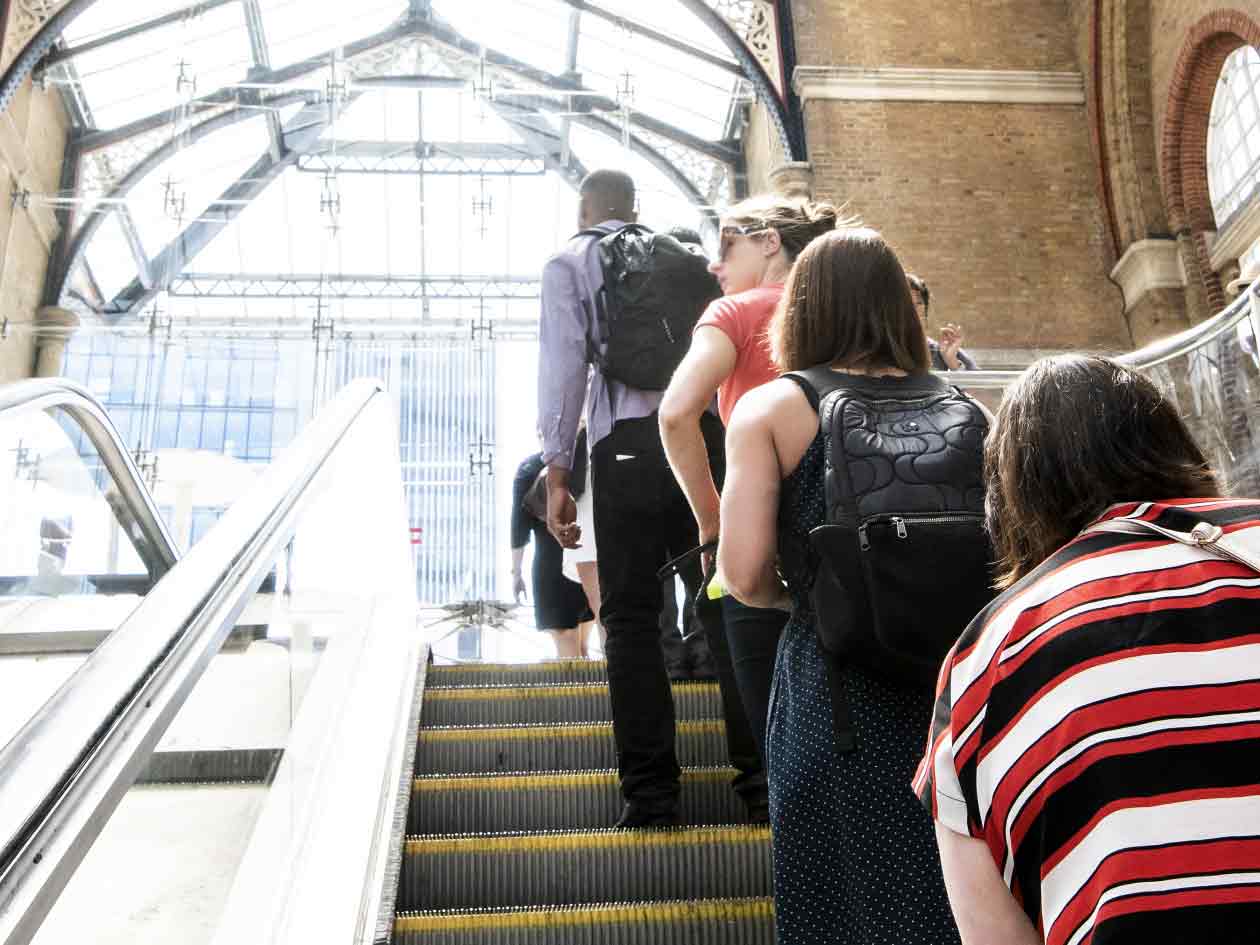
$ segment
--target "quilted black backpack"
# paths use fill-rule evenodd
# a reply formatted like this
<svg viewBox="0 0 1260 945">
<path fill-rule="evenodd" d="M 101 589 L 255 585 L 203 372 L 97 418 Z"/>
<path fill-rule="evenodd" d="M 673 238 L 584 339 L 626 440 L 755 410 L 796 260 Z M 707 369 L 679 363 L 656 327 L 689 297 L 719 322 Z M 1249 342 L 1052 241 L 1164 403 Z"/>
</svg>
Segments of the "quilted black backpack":
<svg viewBox="0 0 1260 945">
<path fill-rule="evenodd" d="M 936 377 L 882 378 L 839 373 L 824 366 L 787 375 L 800 385 L 819 412 L 826 448 L 826 522 L 810 532 L 810 542 L 821 560 L 811 595 L 820 641 L 834 667 L 849 661 L 891 681 L 931 690 L 945 655 L 975 615 L 992 600 L 991 547 L 984 526 L 983 442 L 989 426 L 985 414 L 972 400 Z M 836 704 L 837 732 L 852 744 L 846 706 Z"/>
<path fill-rule="evenodd" d="M 720 285 L 708 270 L 708 259 L 666 234 L 658 234 L 639 224 L 628 224 L 609 234 L 591 229 L 578 234 L 599 237 L 598 253 L 605 284 L 596 296 L 596 320 L 604 348 L 591 339 L 587 356 L 605 376 L 640 390 L 665 390 L 690 346 L 692 332 L 708 304 L 721 295 Z"/>
</svg>

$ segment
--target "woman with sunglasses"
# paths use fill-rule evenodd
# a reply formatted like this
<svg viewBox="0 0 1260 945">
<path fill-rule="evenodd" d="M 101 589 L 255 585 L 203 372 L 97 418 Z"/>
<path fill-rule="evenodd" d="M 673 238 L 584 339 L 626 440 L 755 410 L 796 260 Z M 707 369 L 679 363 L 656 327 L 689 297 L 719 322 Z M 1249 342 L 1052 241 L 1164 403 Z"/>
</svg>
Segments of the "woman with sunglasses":
<svg viewBox="0 0 1260 945">
<path fill-rule="evenodd" d="M 696 326 L 689 352 L 675 373 L 660 409 L 661 433 L 669 461 L 698 521 L 701 544 L 716 542 L 720 531 L 719 494 L 701 432 L 700 420 L 717 395 L 719 414 L 725 425 L 739 399 L 749 391 L 779 377 L 771 358 L 767 329 L 782 296 L 784 283 L 798 255 L 817 237 L 838 227 L 840 213 L 830 204 L 768 195 L 752 198 L 732 207 L 721 221 L 719 258 L 709 266 L 725 294 L 710 305 Z M 741 699 L 763 761 L 768 702 L 778 639 L 788 614 L 781 610 L 747 607 L 729 596 L 723 599 L 725 632 Z M 711 573 L 712 551 L 705 554 L 705 574 Z"/>
</svg>

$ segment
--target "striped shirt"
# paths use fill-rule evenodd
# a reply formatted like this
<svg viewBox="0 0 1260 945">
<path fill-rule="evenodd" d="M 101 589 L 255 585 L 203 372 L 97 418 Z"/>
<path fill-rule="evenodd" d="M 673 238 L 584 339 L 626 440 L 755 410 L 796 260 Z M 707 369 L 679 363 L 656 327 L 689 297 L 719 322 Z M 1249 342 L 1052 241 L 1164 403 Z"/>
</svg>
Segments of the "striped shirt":
<svg viewBox="0 0 1260 945">
<path fill-rule="evenodd" d="M 991 604 L 964 633 L 943 665 L 928 750 L 914 781 L 915 790 L 937 820 L 958 833 L 984 840 L 1014 896 L 1050 945 L 1186 943 L 1224 945 L 1260 942 L 1260 575 L 1246 567 L 1162 538 L 1103 533 L 1076 538 Z M 1204 520 L 1230 531 L 1260 524 L 1260 502 L 1196 499 L 1114 506 L 1102 518 L 1141 517 L 1184 532 Z"/>
</svg>

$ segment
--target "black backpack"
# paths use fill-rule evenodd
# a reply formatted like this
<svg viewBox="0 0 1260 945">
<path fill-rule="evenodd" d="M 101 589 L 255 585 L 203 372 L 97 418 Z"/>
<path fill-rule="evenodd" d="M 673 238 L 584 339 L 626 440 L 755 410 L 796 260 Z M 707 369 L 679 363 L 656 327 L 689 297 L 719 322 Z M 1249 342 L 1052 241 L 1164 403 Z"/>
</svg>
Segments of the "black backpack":
<svg viewBox="0 0 1260 945">
<path fill-rule="evenodd" d="M 598 250 L 604 285 L 596 296 L 596 320 L 604 348 L 594 339 L 588 339 L 588 357 L 604 376 L 640 390 L 664 391 L 689 348 L 693 329 L 709 303 L 721 295 L 720 287 L 708 268 L 708 260 L 667 234 L 658 234 L 639 224 L 629 224 L 608 235 L 599 230 L 584 230 L 579 235 L 599 237 Z"/>
<path fill-rule="evenodd" d="M 830 660 L 837 733 L 852 748 L 852 731 L 835 676 L 836 665 L 850 662 L 895 683 L 931 691 L 944 657 L 974 616 L 992 600 L 992 548 L 984 527 L 983 443 L 988 429 L 987 417 L 975 402 L 936 377 L 886 378 L 842 374 L 824 366 L 788 375 L 800 385 L 819 412 L 826 444 L 826 523 L 810 531 L 810 541 L 821 561 L 811 594 L 821 644 Z"/>
</svg>

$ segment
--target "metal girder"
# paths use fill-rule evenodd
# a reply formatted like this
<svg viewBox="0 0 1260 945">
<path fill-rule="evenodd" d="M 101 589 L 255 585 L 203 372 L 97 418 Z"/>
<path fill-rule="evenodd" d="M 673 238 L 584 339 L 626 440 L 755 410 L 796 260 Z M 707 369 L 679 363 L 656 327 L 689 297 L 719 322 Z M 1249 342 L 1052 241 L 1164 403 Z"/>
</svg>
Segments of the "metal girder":
<svg viewBox="0 0 1260 945">
<path fill-rule="evenodd" d="M 631 34 L 646 38 L 738 76 L 743 76 L 743 71 L 738 63 L 724 58 L 639 22 L 583 0 L 560 0 L 576 11 L 589 14 L 610 23 Z"/>
<path fill-rule="evenodd" d="M 6 110 L 17 90 L 71 22 L 92 5 L 96 0 L 70 0 L 47 19 L 0 76 L 0 112 Z M 5 7 L 12 6 L 10 1 Z"/>
<path fill-rule="evenodd" d="M 309 299 L 408 300 L 426 298 L 433 300 L 482 300 L 495 301 L 532 300 L 540 297 L 541 283 L 537 277 L 505 276 L 423 275 L 285 274 L 270 273 L 246 274 L 183 273 L 171 280 L 168 292 L 172 297 L 212 299 Z"/>
<path fill-rule="evenodd" d="M 618 103 L 604 96 L 597 95 L 572 79 L 551 74 L 498 51 L 477 44 L 435 17 L 429 21 L 413 24 L 418 35 L 444 47 L 454 54 L 476 63 L 484 61 L 488 68 L 526 83 L 527 87 L 518 92 L 512 91 L 496 93 L 496 101 L 516 98 L 520 94 L 536 96 L 539 91 L 561 93 L 554 103 L 556 111 L 581 110 L 621 114 L 622 108 Z M 632 122 L 650 131 L 725 163 L 733 164 L 740 152 L 730 144 L 710 141 L 646 114 L 632 111 Z"/>
<path fill-rule="evenodd" d="M 794 133 L 795 128 L 784 100 L 759 59 L 726 19 L 705 0 L 677 0 L 718 35 L 731 51 L 741 66 L 744 75 L 753 86 L 759 100 L 764 104 L 783 145 L 785 156 L 789 161 L 805 161 L 805 144 L 802 136 Z M 790 85 L 790 76 L 785 81 Z"/>
<path fill-rule="evenodd" d="M 401 22 L 365 38 L 319 54 L 283 68 L 260 71 L 250 80 L 253 85 L 283 85 L 325 68 L 339 52 L 345 60 L 408 37 L 413 34 L 413 27 L 407 22 Z M 84 150 L 92 150 L 110 145 L 172 123 L 176 116 L 172 109 L 165 109 L 116 128 L 84 135 L 80 142 Z M 235 86 L 228 86 L 192 100 L 188 109 L 190 114 L 223 105 L 243 102 L 252 103 L 258 97 L 256 89 L 243 90 Z"/>
<path fill-rule="evenodd" d="M 43 71 L 71 60 L 78 56 L 163 27 L 188 21 L 217 8 L 238 2 L 240 0 L 205 0 L 132 25 L 71 47 L 51 50 L 40 62 L 37 71 Z"/>
<path fill-rule="evenodd" d="M 161 283 L 181 272 L 206 246 L 286 169 L 296 163 L 300 151 L 288 150 L 278 160 L 269 152 L 264 154 L 153 259 L 151 269 L 155 284 L 147 286 L 138 278 L 118 293 L 105 307 L 105 314 L 116 317 L 144 306 L 161 289 Z M 304 107 L 285 128 L 285 136 L 293 135 L 295 148 L 319 137 L 328 120 L 329 106 L 321 103 Z"/>
<path fill-rule="evenodd" d="M 547 158 L 527 148 L 500 144 L 426 142 L 420 145 L 404 142 L 373 141 L 321 142 L 299 157 L 296 166 L 299 171 L 316 173 L 425 174 L 439 176 L 467 175 L 472 176 L 525 176 L 545 174 L 548 169 Z"/>
<path fill-rule="evenodd" d="M 246 27 L 250 42 L 253 67 L 250 71 L 249 76 L 252 80 L 271 71 L 271 62 L 262 13 L 258 0 L 241 0 Z M 272 146 L 272 156 L 277 159 L 281 157 L 283 150 L 283 128 L 278 114 L 272 111 L 267 113 L 268 130 Z"/>
<path fill-rule="evenodd" d="M 83 255 L 87 245 L 111 212 L 119 206 L 118 201 L 129 193 L 146 176 L 185 147 L 189 147 L 218 131 L 259 115 L 258 111 L 237 109 L 228 111 L 202 122 L 183 135 L 168 140 L 136 165 L 106 195 L 100 206 L 89 216 L 74 234 L 67 251 L 66 262 L 49 281 L 49 293 L 53 299 L 59 298 L 64 291 L 70 274 Z M 266 100 L 270 107 L 293 103 L 305 99 L 305 93 L 289 92 Z"/>
</svg>

